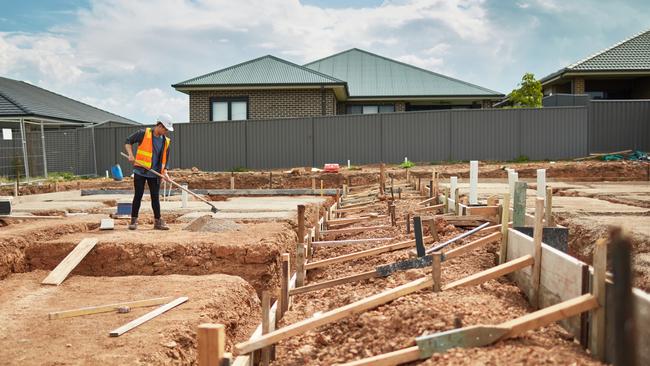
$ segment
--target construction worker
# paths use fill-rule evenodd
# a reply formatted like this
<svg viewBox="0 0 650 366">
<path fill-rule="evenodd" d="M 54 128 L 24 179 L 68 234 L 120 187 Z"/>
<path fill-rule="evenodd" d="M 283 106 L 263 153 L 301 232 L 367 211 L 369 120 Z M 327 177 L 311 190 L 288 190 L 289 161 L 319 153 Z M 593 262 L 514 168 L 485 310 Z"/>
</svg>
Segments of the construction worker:
<svg viewBox="0 0 650 366">
<path fill-rule="evenodd" d="M 171 141 L 166 135 L 168 131 L 173 131 L 172 117 L 168 114 L 163 114 L 158 117 L 155 127 L 137 131 L 127 138 L 124 145 L 129 161 L 133 163 L 133 177 L 135 192 L 132 204 L 131 220 L 129 230 L 137 230 L 139 209 L 144 192 L 145 181 L 149 187 L 150 197 L 155 220 L 154 229 L 161 230 L 170 230 L 161 217 L 159 194 L 160 186 L 160 178 L 151 172 L 150 169 L 160 173 L 166 181 L 170 180 L 166 169 L 169 158 L 169 146 Z M 134 158 L 133 154 L 133 146 L 137 142 L 138 148 Z"/>
</svg>

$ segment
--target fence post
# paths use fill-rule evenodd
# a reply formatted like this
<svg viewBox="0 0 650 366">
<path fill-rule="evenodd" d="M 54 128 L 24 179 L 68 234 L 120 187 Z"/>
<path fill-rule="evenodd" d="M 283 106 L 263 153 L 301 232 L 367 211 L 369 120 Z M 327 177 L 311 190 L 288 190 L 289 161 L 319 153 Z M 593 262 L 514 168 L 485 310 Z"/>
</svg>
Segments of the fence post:
<svg viewBox="0 0 650 366">
<path fill-rule="evenodd" d="M 26 134 L 24 120 L 22 117 L 20 120 L 21 137 L 22 141 L 23 163 L 24 168 L 24 172 L 26 179 L 27 182 L 31 181 L 30 180 L 29 165 L 28 160 L 27 147 Z"/>
<path fill-rule="evenodd" d="M 41 135 L 41 139 L 43 155 L 43 163 L 44 175 L 47 179 L 48 175 L 47 162 L 46 153 L 46 149 L 44 131 L 44 126 L 42 120 L 40 124 Z"/>
</svg>

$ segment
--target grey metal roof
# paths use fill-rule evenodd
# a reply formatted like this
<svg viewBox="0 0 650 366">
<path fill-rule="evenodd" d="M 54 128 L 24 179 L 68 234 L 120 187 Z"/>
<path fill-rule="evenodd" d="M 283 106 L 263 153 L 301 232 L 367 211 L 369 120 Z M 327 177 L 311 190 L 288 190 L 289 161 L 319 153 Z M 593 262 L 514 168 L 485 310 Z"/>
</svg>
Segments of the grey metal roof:
<svg viewBox="0 0 650 366">
<path fill-rule="evenodd" d="M 52 92 L 22 81 L 0 77 L 0 117 L 7 117 L 36 116 L 60 120 L 89 123 L 99 123 L 109 121 L 131 124 L 139 124 L 134 121 L 75 100 Z"/>
<path fill-rule="evenodd" d="M 566 72 L 605 72 L 610 71 L 614 72 L 629 71 L 650 71 L 650 30 L 646 30 L 616 44 L 595 54 L 557 71 L 541 79 L 542 83 Z"/>
<path fill-rule="evenodd" d="M 172 85 L 174 88 L 185 87 L 222 86 L 261 85 L 289 85 L 312 84 L 345 84 L 343 81 L 276 57 L 269 55 L 268 55 L 225 68 Z"/>
<path fill-rule="evenodd" d="M 348 84 L 349 93 L 351 98 L 357 97 L 448 96 L 474 96 L 497 97 L 503 96 L 501 93 L 427 70 L 397 61 L 359 49 L 355 48 L 306 64 L 303 66 L 334 77 L 341 80 L 345 80 Z"/>
</svg>

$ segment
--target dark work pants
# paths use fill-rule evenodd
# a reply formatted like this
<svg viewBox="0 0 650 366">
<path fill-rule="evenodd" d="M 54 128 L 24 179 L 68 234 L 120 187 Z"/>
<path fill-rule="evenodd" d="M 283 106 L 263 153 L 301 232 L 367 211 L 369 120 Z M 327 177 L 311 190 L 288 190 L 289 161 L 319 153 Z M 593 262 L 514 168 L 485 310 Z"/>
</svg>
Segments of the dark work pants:
<svg viewBox="0 0 650 366">
<path fill-rule="evenodd" d="M 134 173 L 134 184 L 135 192 L 132 204 L 132 208 L 131 217 L 137 218 L 138 216 L 142 198 L 144 193 L 145 181 L 148 185 L 151 199 L 151 203 L 155 219 L 161 218 L 159 197 L 160 181 L 158 177 L 151 178 L 142 176 Z"/>
</svg>

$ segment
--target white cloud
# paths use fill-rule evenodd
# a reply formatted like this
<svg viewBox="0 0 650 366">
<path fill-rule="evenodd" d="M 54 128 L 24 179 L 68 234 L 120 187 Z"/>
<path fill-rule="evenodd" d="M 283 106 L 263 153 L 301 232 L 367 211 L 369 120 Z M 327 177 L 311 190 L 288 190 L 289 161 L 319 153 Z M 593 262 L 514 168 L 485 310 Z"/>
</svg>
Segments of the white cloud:
<svg viewBox="0 0 650 366">
<path fill-rule="evenodd" d="M 35 80 L 40 85 L 88 102 L 137 120 L 152 118 L 164 108 L 182 120 L 188 119 L 187 97 L 171 88 L 170 84 L 269 53 L 280 55 L 298 63 L 310 61 L 353 47 L 363 48 L 425 68 L 438 70 L 445 65 L 454 74 L 447 57 L 469 53 L 482 55 L 484 63 L 497 62 L 499 55 L 493 52 L 504 45 L 509 35 L 496 24 L 491 23 L 483 0 L 425 0 L 385 1 L 381 6 L 372 8 L 323 8 L 302 5 L 298 0 L 237 1 L 219 0 L 166 0 L 146 1 L 118 0 L 91 0 L 90 9 L 76 11 L 76 21 L 70 24 L 60 24 L 46 32 L 33 34 L 15 33 L 0 33 L 0 74 Z M 479 84 L 480 80 L 467 80 Z"/>
</svg>

